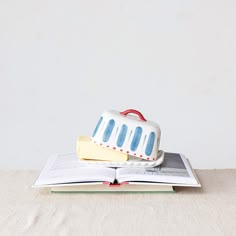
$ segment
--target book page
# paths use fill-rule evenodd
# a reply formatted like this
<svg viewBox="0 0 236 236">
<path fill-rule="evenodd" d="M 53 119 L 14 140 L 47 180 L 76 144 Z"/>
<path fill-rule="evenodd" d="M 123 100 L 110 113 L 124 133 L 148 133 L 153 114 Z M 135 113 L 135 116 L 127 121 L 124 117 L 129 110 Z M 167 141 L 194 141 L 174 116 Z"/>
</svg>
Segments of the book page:
<svg viewBox="0 0 236 236">
<path fill-rule="evenodd" d="M 121 168 L 117 169 L 116 175 L 116 179 L 120 182 L 129 181 L 143 181 L 154 182 L 165 183 L 178 184 L 195 185 L 199 184 L 194 176 L 193 172 L 185 157 L 182 155 L 174 153 L 165 153 L 164 160 L 162 164 L 156 167 L 148 168 Z"/>
<path fill-rule="evenodd" d="M 78 159 L 77 155 L 74 153 L 68 153 L 70 154 L 55 155 L 51 156 L 48 160 L 40 175 L 33 186 L 40 186 L 56 184 L 60 184 L 80 182 L 101 182 L 105 181 L 110 182 L 114 182 L 115 176 L 115 169 L 111 168 L 103 167 L 89 167 Z"/>
</svg>

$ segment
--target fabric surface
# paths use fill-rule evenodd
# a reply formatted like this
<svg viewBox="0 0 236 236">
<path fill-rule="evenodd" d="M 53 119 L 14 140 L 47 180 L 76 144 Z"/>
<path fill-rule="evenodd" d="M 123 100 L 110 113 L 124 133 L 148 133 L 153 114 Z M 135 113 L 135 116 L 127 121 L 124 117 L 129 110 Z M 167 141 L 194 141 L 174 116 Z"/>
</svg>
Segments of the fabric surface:
<svg viewBox="0 0 236 236">
<path fill-rule="evenodd" d="M 236 170 L 197 170 L 196 172 L 202 185 L 202 189 L 194 188 L 188 188 L 178 187 L 176 193 L 148 194 L 101 194 L 51 193 L 45 189 L 36 189 L 31 187 L 38 175 L 40 171 L 18 170 L 0 170 L 0 235 L 110 235 L 226 235 L 236 235 Z"/>
</svg>

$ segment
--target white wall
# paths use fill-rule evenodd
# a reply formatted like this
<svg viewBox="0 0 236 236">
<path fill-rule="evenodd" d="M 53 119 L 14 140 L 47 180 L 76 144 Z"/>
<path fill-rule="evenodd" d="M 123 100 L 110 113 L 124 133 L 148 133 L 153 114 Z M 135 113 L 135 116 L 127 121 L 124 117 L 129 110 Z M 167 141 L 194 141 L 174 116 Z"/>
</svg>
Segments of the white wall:
<svg viewBox="0 0 236 236">
<path fill-rule="evenodd" d="M 236 128 L 236 97 L 235 93 L 236 83 L 236 2 L 232 0 L 219 1 L 201 0 L 170 1 L 160 0 L 149 1 L 143 0 L 67 0 L 42 0 L 38 1 L 22 0 L 0 0 L 0 140 L 1 144 L 0 168 L 42 168 L 49 154 L 74 151 L 77 135 L 91 135 L 98 119 L 103 110 L 109 108 L 120 110 L 131 108 L 141 110 L 147 119 L 158 122 L 162 129 L 161 149 L 167 151 L 184 153 L 191 161 L 194 168 L 236 168 L 235 140 Z"/>
</svg>

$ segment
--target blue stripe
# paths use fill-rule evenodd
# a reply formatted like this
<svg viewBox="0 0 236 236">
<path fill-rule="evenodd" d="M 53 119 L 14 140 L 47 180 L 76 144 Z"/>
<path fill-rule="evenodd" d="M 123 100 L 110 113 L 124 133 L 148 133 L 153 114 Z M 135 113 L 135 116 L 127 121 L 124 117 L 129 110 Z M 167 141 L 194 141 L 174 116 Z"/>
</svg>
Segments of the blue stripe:
<svg viewBox="0 0 236 236">
<path fill-rule="evenodd" d="M 131 147 L 130 147 L 132 151 L 135 151 L 137 148 L 139 144 L 142 133 L 142 128 L 140 127 L 136 127 L 135 131 L 131 145 Z"/>
<path fill-rule="evenodd" d="M 113 119 L 109 120 L 109 121 L 106 128 L 104 133 L 103 136 L 103 142 L 107 142 L 108 141 L 110 137 L 112 132 L 115 125 L 115 121 Z"/>
<path fill-rule="evenodd" d="M 98 130 L 98 129 L 100 126 L 103 119 L 103 117 L 101 116 L 93 132 L 92 136 L 93 138 L 96 134 Z"/>
<path fill-rule="evenodd" d="M 122 147 L 124 143 L 126 136 L 128 128 L 127 125 L 122 125 L 121 130 L 118 137 L 117 141 L 117 145 L 118 147 Z"/>
<path fill-rule="evenodd" d="M 148 142 L 147 140 L 147 145 L 145 150 L 145 154 L 148 156 L 150 156 L 152 152 L 154 144 L 155 137 L 155 133 L 153 132 L 152 131 L 149 135 Z"/>
</svg>

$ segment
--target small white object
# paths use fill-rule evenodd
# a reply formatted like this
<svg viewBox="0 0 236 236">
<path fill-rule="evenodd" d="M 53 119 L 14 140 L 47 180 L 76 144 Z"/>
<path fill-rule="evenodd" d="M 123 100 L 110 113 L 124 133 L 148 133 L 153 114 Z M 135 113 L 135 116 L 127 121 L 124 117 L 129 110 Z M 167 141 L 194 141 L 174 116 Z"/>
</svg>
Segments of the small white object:
<svg viewBox="0 0 236 236">
<path fill-rule="evenodd" d="M 158 156 L 160 141 L 161 132 L 160 128 L 158 124 L 151 121 L 146 120 L 142 114 L 138 110 L 130 109 L 125 111 L 120 112 L 113 110 L 108 110 L 103 112 L 97 125 L 92 135 L 92 141 L 98 145 L 118 151 L 123 152 L 141 159 L 144 159 L 148 161 L 153 161 L 157 160 Z"/>
<path fill-rule="evenodd" d="M 158 158 L 154 161 L 149 161 L 140 159 L 129 155 L 129 160 L 127 161 L 116 162 L 106 161 L 81 160 L 79 161 L 86 165 L 90 166 L 94 166 L 111 167 L 150 167 L 154 167 L 159 165 L 163 163 L 164 159 L 164 151 L 161 151 L 161 149 L 158 153 Z"/>
</svg>

